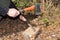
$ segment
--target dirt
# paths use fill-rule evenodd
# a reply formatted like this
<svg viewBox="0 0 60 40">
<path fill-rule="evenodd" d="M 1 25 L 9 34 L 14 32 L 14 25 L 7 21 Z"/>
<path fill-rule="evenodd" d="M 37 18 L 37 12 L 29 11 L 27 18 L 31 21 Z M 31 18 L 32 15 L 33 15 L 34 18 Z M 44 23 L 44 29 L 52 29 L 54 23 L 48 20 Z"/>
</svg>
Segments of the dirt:
<svg viewBox="0 0 60 40">
<path fill-rule="evenodd" d="M 46 17 L 45 13 L 43 17 L 39 16 L 36 18 L 36 16 L 26 16 L 29 21 L 33 24 L 34 24 L 35 27 L 40 27 L 40 31 L 38 35 L 36 36 L 34 40 L 60 40 L 60 20 L 59 22 L 60 16 L 57 16 L 55 13 L 51 18 L 50 16 Z M 19 18 L 15 19 L 14 19 L 7 17 L 8 18 L 4 18 L 0 23 L 0 40 L 25 40 L 25 37 L 20 33 L 25 30 L 29 27 L 26 22 L 21 21 Z M 44 24 L 42 20 L 44 18 L 48 18 L 49 25 L 47 27 L 46 24 Z M 51 25 L 51 22 L 55 22 L 53 23 Z"/>
</svg>

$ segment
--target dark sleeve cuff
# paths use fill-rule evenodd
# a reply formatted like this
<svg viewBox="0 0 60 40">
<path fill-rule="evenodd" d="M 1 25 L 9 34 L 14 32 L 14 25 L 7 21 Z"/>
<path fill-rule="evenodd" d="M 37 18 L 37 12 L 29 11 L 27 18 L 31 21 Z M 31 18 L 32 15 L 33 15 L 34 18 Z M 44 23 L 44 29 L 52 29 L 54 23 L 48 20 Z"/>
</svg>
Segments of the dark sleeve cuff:
<svg viewBox="0 0 60 40">
<path fill-rule="evenodd" d="M 10 0 L 10 3 L 9 8 L 13 8 L 17 9 L 17 8 L 14 3 Z"/>
<path fill-rule="evenodd" d="M 6 14 L 7 16 L 8 8 L 4 7 L 0 7 L 0 16 L 3 16 L 3 18 Z"/>
</svg>

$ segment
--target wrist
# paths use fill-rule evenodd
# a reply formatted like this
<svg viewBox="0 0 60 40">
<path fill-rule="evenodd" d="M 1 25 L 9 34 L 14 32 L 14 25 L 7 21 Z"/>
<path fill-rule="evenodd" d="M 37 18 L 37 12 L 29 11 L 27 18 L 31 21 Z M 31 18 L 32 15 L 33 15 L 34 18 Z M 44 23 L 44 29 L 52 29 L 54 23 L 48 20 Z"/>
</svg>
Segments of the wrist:
<svg viewBox="0 0 60 40">
<path fill-rule="evenodd" d="M 19 10 L 20 14 L 20 15 L 24 15 L 25 11 L 23 10 Z"/>
</svg>

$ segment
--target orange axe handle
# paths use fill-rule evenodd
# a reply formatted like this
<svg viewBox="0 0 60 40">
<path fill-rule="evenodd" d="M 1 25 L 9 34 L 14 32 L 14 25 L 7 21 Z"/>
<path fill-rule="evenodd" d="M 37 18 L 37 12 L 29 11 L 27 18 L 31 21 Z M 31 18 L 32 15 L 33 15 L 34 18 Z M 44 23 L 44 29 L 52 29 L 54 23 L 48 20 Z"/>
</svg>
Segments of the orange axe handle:
<svg viewBox="0 0 60 40">
<path fill-rule="evenodd" d="M 25 8 L 24 11 L 30 11 L 35 10 L 35 6 L 33 4 L 33 6 Z"/>
</svg>

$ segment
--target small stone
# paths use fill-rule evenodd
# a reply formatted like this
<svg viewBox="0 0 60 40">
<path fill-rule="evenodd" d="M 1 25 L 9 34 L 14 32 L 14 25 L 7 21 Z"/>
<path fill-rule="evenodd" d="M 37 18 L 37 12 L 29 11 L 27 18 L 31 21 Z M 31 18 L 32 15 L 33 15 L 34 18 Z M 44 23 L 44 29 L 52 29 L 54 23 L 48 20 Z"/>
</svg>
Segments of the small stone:
<svg viewBox="0 0 60 40">
<path fill-rule="evenodd" d="M 55 37 L 57 35 L 52 35 L 52 37 Z"/>
<path fill-rule="evenodd" d="M 3 40 L 3 38 L 0 38 L 0 40 Z"/>
<path fill-rule="evenodd" d="M 29 35 L 29 37 L 32 37 L 32 35 Z"/>
</svg>

